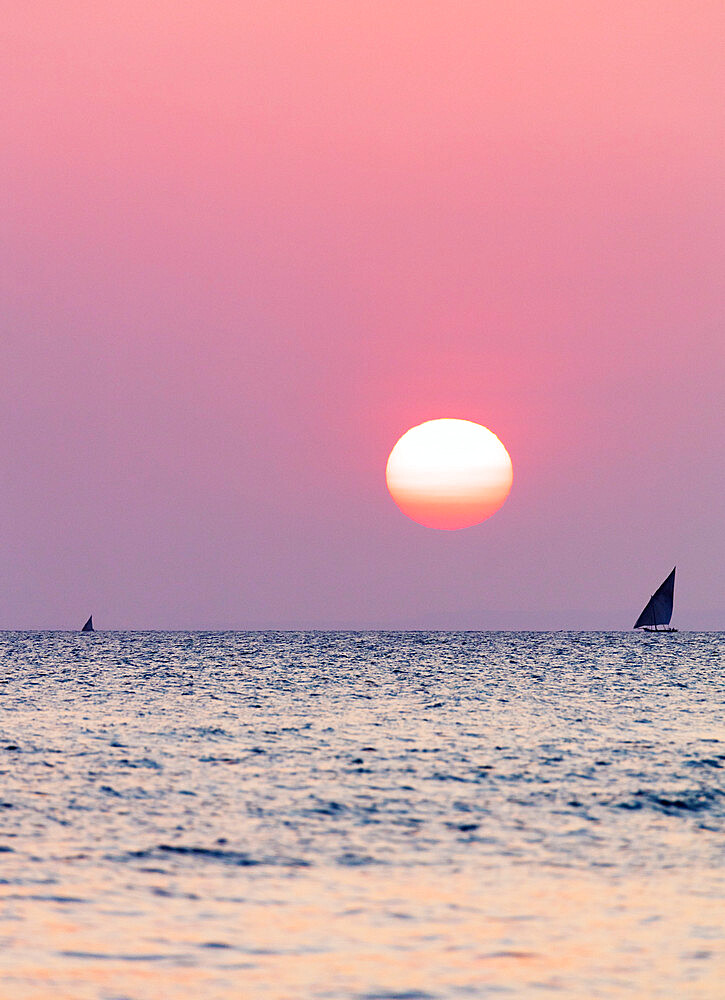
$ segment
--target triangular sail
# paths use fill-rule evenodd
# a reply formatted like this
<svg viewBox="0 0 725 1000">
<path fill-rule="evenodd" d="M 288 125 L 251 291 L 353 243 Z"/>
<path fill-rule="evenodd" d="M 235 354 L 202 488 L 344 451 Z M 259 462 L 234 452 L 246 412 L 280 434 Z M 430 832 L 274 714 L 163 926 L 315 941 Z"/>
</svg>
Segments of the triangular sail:
<svg viewBox="0 0 725 1000">
<path fill-rule="evenodd" d="M 81 631 L 85 632 L 89 632 L 94 631 L 93 623 L 93 619 L 92 614 L 83 626 Z"/>
<path fill-rule="evenodd" d="M 674 595 L 675 567 L 673 570 L 651 597 L 633 627 L 668 625 L 672 616 Z"/>
</svg>

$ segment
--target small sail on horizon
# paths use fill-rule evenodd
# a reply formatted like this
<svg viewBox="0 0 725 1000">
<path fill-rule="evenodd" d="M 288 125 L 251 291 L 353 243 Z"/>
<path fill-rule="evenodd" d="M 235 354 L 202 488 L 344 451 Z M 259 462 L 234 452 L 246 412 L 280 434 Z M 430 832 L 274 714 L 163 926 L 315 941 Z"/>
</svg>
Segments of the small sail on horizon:
<svg viewBox="0 0 725 1000">
<path fill-rule="evenodd" d="M 83 632 L 90 632 L 94 631 L 93 620 L 93 616 L 91 615 L 83 626 L 81 630 Z"/>
<path fill-rule="evenodd" d="M 676 566 L 651 597 L 632 628 L 648 627 L 656 629 L 660 626 L 668 626 L 672 616 L 674 596 L 674 589 Z"/>
</svg>

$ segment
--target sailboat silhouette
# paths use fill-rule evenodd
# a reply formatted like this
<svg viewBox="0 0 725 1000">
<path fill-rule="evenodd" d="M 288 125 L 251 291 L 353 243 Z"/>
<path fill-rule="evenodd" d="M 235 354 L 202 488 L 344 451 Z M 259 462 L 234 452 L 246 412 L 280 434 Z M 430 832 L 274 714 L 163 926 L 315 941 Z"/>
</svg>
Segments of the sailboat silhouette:
<svg viewBox="0 0 725 1000">
<path fill-rule="evenodd" d="M 92 614 L 88 619 L 83 626 L 81 630 L 83 632 L 94 632 L 93 619 Z"/>
<path fill-rule="evenodd" d="M 636 629 L 641 628 L 649 632 L 661 632 L 666 633 L 677 632 L 677 628 L 667 627 L 672 617 L 676 566 L 651 597 L 633 627 Z"/>
</svg>

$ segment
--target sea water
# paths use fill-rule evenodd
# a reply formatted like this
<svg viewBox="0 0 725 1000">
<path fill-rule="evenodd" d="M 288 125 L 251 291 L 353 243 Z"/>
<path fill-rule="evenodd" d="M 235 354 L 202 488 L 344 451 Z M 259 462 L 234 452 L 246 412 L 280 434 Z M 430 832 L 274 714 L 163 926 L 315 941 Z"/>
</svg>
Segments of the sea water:
<svg viewBox="0 0 725 1000">
<path fill-rule="evenodd" d="M 725 734 L 723 730 L 725 634 L 539 633 L 35 633 L 0 633 L 0 996 L 22 1000 L 49 998 L 124 1000 L 211 998 L 418 1000 L 511 996 L 713 998 L 725 996 L 724 927 Z"/>
</svg>

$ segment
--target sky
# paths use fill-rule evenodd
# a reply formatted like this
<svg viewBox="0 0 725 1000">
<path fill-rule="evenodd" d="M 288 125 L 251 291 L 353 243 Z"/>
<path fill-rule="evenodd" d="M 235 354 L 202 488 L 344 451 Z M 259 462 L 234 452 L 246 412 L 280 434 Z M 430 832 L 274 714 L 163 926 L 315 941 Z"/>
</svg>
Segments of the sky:
<svg viewBox="0 0 725 1000">
<path fill-rule="evenodd" d="M 97 626 L 109 628 L 629 628 L 650 594 L 677 562 L 675 623 L 684 628 L 725 628 L 725 308 L 723 294 L 725 10 L 720 0 L 507 0 L 259 0 L 126 0 L 122 2 L 9 0 L 0 25 L 0 211 L 0 628 L 77 628 L 92 610 Z M 505 506 L 484 524 L 455 532 L 437 531 L 407 520 L 386 492 L 385 467 L 390 450 L 407 428 L 438 416 L 475 420 L 498 434 L 514 461 L 514 485 Z"/>
</svg>

